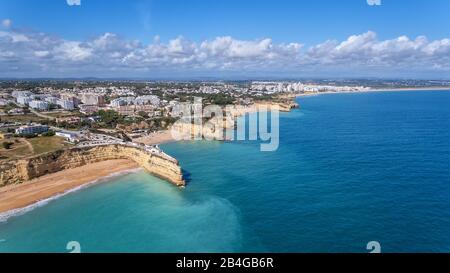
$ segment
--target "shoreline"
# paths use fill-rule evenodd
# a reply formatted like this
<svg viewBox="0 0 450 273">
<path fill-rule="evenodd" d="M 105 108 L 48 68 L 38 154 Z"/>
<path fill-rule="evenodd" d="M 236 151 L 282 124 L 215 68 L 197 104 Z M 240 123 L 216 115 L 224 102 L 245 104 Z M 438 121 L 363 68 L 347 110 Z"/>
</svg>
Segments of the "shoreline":
<svg viewBox="0 0 450 273">
<path fill-rule="evenodd" d="M 99 182 L 108 180 L 109 178 L 132 172 L 136 170 L 141 170 L 138 164 L 130 160 L 121 159 L 104 161 L 91 164 L 50 174 L 37 178 L 25 183 L 0 187 L 0 222 L 5 221 L 10 217 L 16 215 L 20 215 L 60 197 Z M 408 88 L 386 89 L 376 89 L 361 91 L 324 92 L 292 94 L 293 98 L 316 96 L 326 94 L 339 94 L 381 92 L 397 92 L 420 91 L 450 91 L 450 87 L 440 88 Z M 149 145 L 156 145 L 168 143 L 177 142 L 171 135 L 171 129 L 153 133 L 147 136 L 136 139 L 133 142 Z"/>
<path fill-rule="evenodd" d="M 133 142 L 148 145 L 157 145 L 175 142 L 178 140 L 173 139 L 170 128 L 169 130 L 168 128 L 167 130 L 155 132 L 149 135 L 142 137 L 134 139 L 133 138 Z"/>
<path fill-rule="evenodd" d="M 391 88 L 373 89 L 367 91 L 370 92 L 381 92 L 385 91 L 386 92 L 405 91 L 450 91 L 450 87 L 423 87 L 421 88 Z"/>
<path fill-rule="evenodd" d="M 450 91 L 450 87 L 440 87 L 432 88 L 425 87 L 423 88 L 395 88 L 377 89 L 373 89 L 361 91 L 342 91 L 338 92 L 330 91 L 309 93 L 305 93 L 293 94 L 293 97 L 303 97 L 316 96 L 326 94 L 359 94 L 363 93 L 380 92 L 406 92 L 427 91 Z"/>
<path fill-rule="evenodd" d="M 108 178 L 126 174 L 141 169 L 136 163 L 130 160 L 118 159 L 99 162 L 46 175 L 25 183 L 6 186 L 0 188 L 0 222 L 4 221 L 14 215 L 19 215 L 41 205 L 46 204 L 50 201 L 82 188 L 99 182 L 108 180 Z"/>
</svg>

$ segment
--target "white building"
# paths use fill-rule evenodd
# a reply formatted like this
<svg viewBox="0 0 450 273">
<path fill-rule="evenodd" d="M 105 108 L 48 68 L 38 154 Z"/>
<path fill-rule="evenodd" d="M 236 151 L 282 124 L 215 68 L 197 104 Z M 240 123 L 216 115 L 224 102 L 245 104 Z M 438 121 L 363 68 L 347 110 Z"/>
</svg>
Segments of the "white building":
<svg viewBox="0 0 450 273">
<path fill-rule="evenodd" d="M 121 97 L 116 99 L 115 99 L 110 102 L 110 106 L 113 107 L 118 107 L 127 105 L 132 104 L 134 104 L 135 98 L 133 97 Z"/>
<path fill-rule="evenodd" d="M 76 143 L 80 141 L 80 139 L 78 135 L 73 133 L 65 132 L 56 132 L 56 136 L 58 136 L 64 138 L 68 141 L 72 143 Z"/>
<path fill-rule="evenodd" d="M 151 104 L 155 106 L 159 106 L 161 102 L 159 98 L 157 96 L 153 95 L 147 95 L 145 96 L 141 96 L 136 98 L 135 100 L 135 104 L 138 105 Z"/>
<path fill-rule="evenodd" d="M 46 97 L 44 100 L 49 103 L 53 104 L 57 104 L 58 100 L 58 98 L 54 97 Z"/>
<path fill-rule="evenodd" d="M 73 101 L 71 100 L 67 100 L 61 99 L 57 101 L 57 104 L 61 107 L 66 110 L 69 110 L 70 111 L 75 109 L 75 106 Z"/>
<path fill-rule="evenodd" d="M 49 127 L 45 125 L 29 125 L 27 126 L 22 126 L 15 130 L 15 133 L 19 135 L 29 135 L 45 133 L 45 132 L 49 131 Z"/>
<path fill-rule="evenodd" d="M 11 95 L 13 97 L 17 99 L 17 98 L 21 96 L 26 97 L 28 97 L 32 95 L 32 92 L 28 91 L 13 91 Z"/>
<path fill-rule="evenodd" d="M 110 102 L 110 106 L 113 107 L 118 107 L 126 105 L 126 101 L 121 98 L 116 98 L 118 99 L 115 99 Z"/>
<path fill-rule="evenodd" d="M 104 105 L 105 101 L 104 96 L 90 93 L 84 93 L 82 94 L 81 95 L 81 100 L 83 104 L 88 105 Z"/>
<path fill-rule="evenodd" d="M 48 110 L 49 108 L 49 103 L 48 103 L 44 101 L 34 100 L 29 102 L 29 106 L 34 109 L 41 110 Z"/>
<path fill-rule="evenodd" d="M 78 107 L 79 104 L 81 100 L 79 98 L 72 94 L 68 93 L 64 93 L 60 94 L 60 99 L 63 100 L 68 100 L 73 102 L 74 106 L 74 107 Z"/>
<path fill-rule="evenodd" d="M 32 100 L 30 97 L 26 96 L 18 96 L 16 100 L 18 104 L 24 105 L 28 105 Z"/>
</svg>

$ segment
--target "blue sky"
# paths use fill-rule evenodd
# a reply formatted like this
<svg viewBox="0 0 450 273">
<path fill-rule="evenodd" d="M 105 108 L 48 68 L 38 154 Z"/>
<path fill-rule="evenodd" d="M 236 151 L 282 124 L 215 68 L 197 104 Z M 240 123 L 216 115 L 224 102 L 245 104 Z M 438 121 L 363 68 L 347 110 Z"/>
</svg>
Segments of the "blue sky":
<svg viewBox="0 0 450 273">
<path fill-rule="evenodd" d="M 363 35 L 370 31 L 377 37 L 365 36 L 372 43 L 393 40 L 406 35 L 412 42 L 419 36 L 425 36 L 429 43 L 441 40 L 439 54 L 447 54 L 446 39 L 450 37 L 450 0 L 381 0 L 381 6 L 369 6 L 366 0 L 296 0 L 106 0 L 81 0 L 81 5 L 69 6 L 65 0 L 0 0 L 0 18 L 3 22 L 3 32 L 20 33 L 29 37 L 42 33 L 62 43 L 66 41 L 79 42 L 79 50 L 87 49 L 87 43 L 107 33 L 114 34 L 116 44 L 120 38 L 122 45 L 137 40 L 143 48 L 154 43 L 155 36 L 159 36 L 160 42 L 169 45 L 171 41 L 181 36 L 190 43 L 195 43 L 198 48 L 205 41 L 213 41 L 219 37 L 232 37 L 233 41 L 226 42 L 231 46 L 234 40 L 243 42 L 249 41 L 254 44 L 243 44 L 245 46 L 259 46 L 258 42 L 268 39 L 272 42 L 266 49 L 297 42 L 303 48 L 295 54 L 304 54 L 311 48 L 322 44 L 329 40 L 337 40 L 336 47 L 353 35 Z M 320 75 L 323 67 L 323 74 L 340 76 L 353 75 L 355 71 L 348 70 L 338 74 L 340 61 L 344 56 L 336 56 L 337 51 L 335 55 L 316 60 L 301 58 L 301 66 L 309 65 L 310 69 L 299 70 L 294 66 L 285 71 L 287 75 Z M 54 65 L 61 66 L 58 72 L 50 69 L 50 61 L 45 71 L 36 63 L 32 63 L 36 70 L 22 71 L 21 67 L 14 67 L 14 71 L 0 70 L 4 75 L 39 75 L 47 73 L 56 75 L 70 75 L 74 76 L 95 73 L 114 76 L 114 71 L 99 73 L 100 65 L 84 63 L 78 72 L 74 70 L 65 72 L 62 64 L 55 61 Z M 395 75 L 416 77 L 434 75 L 445 78 L 449 71 L 442 63 L 422 63 L 434 67 L 434 71 L 424 71 L 416 62 L 414 71 L 406 71 L 401 67 L 393 67 L 393 63 L 386 64 Z M 192 74 L 227 74 L 239 73 L 235 67 L 243 67 L 239 65 L 198 67 L 198 57 L 197 61 L 192 67 L 186 66 L 185 71 L 176 66 L 177 73 Z M 171 66 L 164 63 L 165 72 L 155 70 L 156 65 L 152 58 L 151 65 L 137 68 L 120 66 L 115 69 L 122 74 L 139 74 L 139 75 L 172 73 Z M 374 64 L 373 60 L 364 60 L 372 65 L 370 69 L 361 65 L 353 68 L 362 76 L 383 76 L 384 67 Z M 249 74 L 273 75 L 270 70 L 258 71 L 257 64 L 249 65 L 246 59 Z M 10 65 L 14 46 L 5 44 L 5 52 L 11 52 L 9 59 Z M 275 52 L 280 57 L 287 52 L 283 47 Z M 71 60 L 76 62 L 88 61 L 80 56 Z M 36 55 L 44 55 L 45 48 L 40 47 Z M 92 48 L 89 55 L 91 59 L 98 51 Z M 335 59 L 332 66 L 322 67 L 330 63 L 330 59 Z M 186 58 L 175 62 L 187 62 L 191 61 Z M 237 56 L 227 53 L 234 61 Z M 235 42 L 237 48 L 242 48 L 242 44 Z M 117 57 L 119 51 L 123 54 L 129 53 L 116 49 Z M 273 55 L 266 55 L 267 59 L 273 60 Z M 352 54 L 365 54 L 368 52 L 353 52 Z M 378 52 L 378 47 L 374 47 L 371 52 Z M 183 40 L 180 44 L 191 47 Z M 122 64 L 126 63 L 123 55 L 121 60 Z M 188 52 L 177 52 L 178 56 Z M 239 53 L 237 57 L 248 57 Z M 400 56 L 406 57 L 407 51 Z M 220 61 L 229 62 L 221 57 Z M 277 63 L 281 68 L 286 65 Z M 0 59 L 0 64 L 6 60 Z"/>
<path fill-rule="evenodd" d="M 299 40 L 309 44 L 321 42 L 328 39 L 343 39 L 351 35 L 371 30 L 377 32 L 380 38 L 385 39 L 405 35 L 413 37 L 421 35 L 425 35 L 431 39 L 450 37 L 450 0 L 383 0 L 381 6 L 369 6 L 365 0 L 203 0 L 82 0 L 82 6 L 68 6 L 64 0 L 0 0 L 0 18 L 9 18 L 18 26 L 60 35 L 65 38 L 74 39 L 82 39 L 100 35 L 106 32 L 116 33 L 128 38 L 149 41 L 157 34 L 166 40 L 181 35 L 194 40 L 201 40 L 228 35 L 240 39 L 252 39 L 270 37 L 277 42 L 288 42 Z"/>
</svg>

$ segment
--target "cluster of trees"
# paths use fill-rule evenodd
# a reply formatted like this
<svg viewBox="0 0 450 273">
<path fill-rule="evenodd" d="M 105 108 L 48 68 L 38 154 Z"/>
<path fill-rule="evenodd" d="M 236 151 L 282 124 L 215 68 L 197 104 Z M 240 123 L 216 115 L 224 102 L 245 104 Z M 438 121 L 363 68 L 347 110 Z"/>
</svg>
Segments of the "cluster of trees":
<svg viewBox="0 0 450 273">
<path fill-rule="evenodd" d="M 268 94 L 265 94 L 257 96 L 251 95 L 249 97 L 255 100 L 264 101 L 271 101 L 275 99 L 274 95 Z"/>
<path fill-rule="evenodd" d="M 119 124 L 127 123 L 126 122 L 124 116 L 121 115 L 117 112 L 113 110 L 101 110 L 93 114 L 100 117 L 104 126 L 110 128 L 114 128 Z"/>
<path fill-rule="evenodd" d="M 53 131 L 48 131 L 48 132 L 41 134 L 41 136 L 46 137 L 50 137 L 55 136 L 56 133 Z"/>
<path fill-rule="evenodd" d="M 153 124 L 153 128 L 157 130 L 166 129 L 177 121 L 177 119 L 172 117 L 160 117 L 162 118 L 154 119 L 152 120 Z"/>
<path fill-rule="evenodd" d="M 2 145 L 3 148 L 9 150 L 7 149 L 11 149 L 11 146 L 15 143 L 9 142 L 3 142 Z"/>
<path fill-rule="evenodd" d="M 220 93 L 216 94 L 208 94 L 205 98 L 205 100 L 209 101 L 211 104 L 223 106 L 230 105 L 234 103 L 234 98 L 231 96 L 225 93 Z"/>
<path fill-rule="evenodd" d="M 138 113 L 139 117 L 134 117 L 134 118 L 122 116 L 117 112 L 113 110 L 101 110 L 93 114 L 101 117 L 101 127 L 115 128 L 119 125 L 130 125 L 134 123 L 143 121 L 149 118 L 146 112 L 142 111 Z M 164 129 L 175 122 L 177 119 L 170 117 L 163 117 L 151 119 L 150 126 L 155 129 Z"/>
<path fill-rule="evenodd" d="M 218 105 L 223 106 L 234 104 L 235 98 L 229 94 L 227 93 L 210 94 L 200 93 L 178 93 L 175 95 L 165 95 L 164 98 L 168 100 L 171 100 L 176 98 L 181 102 L 193 102 L 195 97 L 199 97 L 203 99 L 203 103 Z"/>
<path fill-rule="evenodd" d="M 2 107 L 1 108 L 6 112 L 7 112 L 15 108 L 17 108 L 17 106 L 13 103 L 8 103 L 8 104 Z"/>
</svg>

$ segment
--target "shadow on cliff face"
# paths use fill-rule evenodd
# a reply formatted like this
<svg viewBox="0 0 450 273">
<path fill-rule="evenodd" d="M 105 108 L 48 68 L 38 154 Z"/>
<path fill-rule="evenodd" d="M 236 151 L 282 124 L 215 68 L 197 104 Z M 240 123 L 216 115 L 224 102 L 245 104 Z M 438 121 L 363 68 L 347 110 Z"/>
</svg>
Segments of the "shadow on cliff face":
<svg viewBox="0 0 450 273">
<path fill-rule="evenodd" d="M 184 169 L 182 169 L 183 178 L 185 182 L 186 187 L 191 181 L 192 179 L 191 173 L 188 171 Z"/>
</svg>

